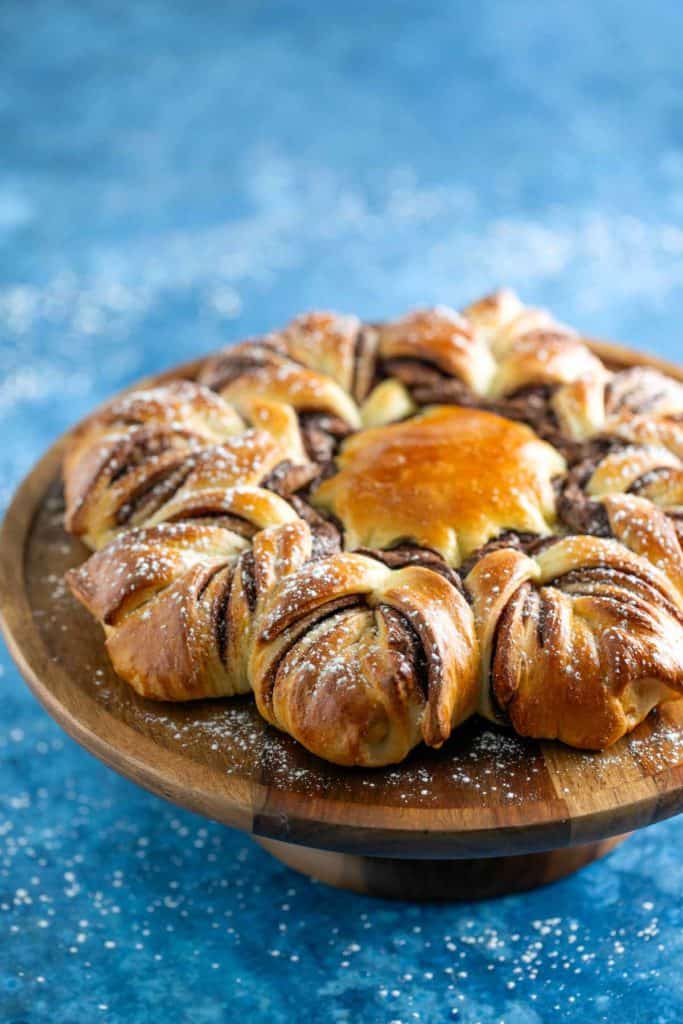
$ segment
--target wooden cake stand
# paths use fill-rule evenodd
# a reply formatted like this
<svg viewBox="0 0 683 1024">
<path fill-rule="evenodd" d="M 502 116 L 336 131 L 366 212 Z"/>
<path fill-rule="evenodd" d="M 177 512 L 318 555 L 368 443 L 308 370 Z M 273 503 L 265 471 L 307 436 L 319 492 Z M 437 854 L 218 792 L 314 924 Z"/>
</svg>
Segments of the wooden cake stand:
<svg viewBox="0 0 683 1024">
<path fill-rule="evenodd" d="M 106 655 L 101 628 L 73 598 L 63 583 L 64 571 L 84 561 L 86 549 L 63 531 L 60 467 L 64 438 L 49 450 L 21 485 L 9 509 L 0 538 L 0 613 L 6 641 L 26 680 L 45 708 L 78 742 L 117 771 L 168 800 L 253 835 L 258 843 L 289 866 L 333 885 L 382 896 L 424 900 L 474 899 L 523 890 L 558 879 L 610 851 L 630 831 L 675 814 L 683 808 L 683 701 L 667 705 L 616 746 L 603 753 L 583 753 L 552 742 L 526 741 L 475 719 L 458 730 L 441 751 L 417 750 L 404 764 L 381 770 L 347 770 L 325 763 L 264 723 L 248 698 L 177 705 L 145 702 L 115 676 Z M 613 367 L 647 362 L 682 380 L 683 370 L 616 346 L 596 343 L 592 347 Z M 155 380 L 193 375 L 196 363 Z"/>
</svg>

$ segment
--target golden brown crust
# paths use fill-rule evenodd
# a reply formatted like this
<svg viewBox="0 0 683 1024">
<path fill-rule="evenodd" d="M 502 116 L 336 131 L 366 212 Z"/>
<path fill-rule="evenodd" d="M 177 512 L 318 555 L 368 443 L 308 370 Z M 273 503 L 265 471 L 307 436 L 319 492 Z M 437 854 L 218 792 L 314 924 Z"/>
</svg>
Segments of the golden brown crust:
<svg viewBox="0 0 683 1024">
<path fill-rule="evenodd" d="M 247 407 L 263 428 L 250 429 L 233 407 L 207 389 L 190 381 L 179 381 L 121 397 L 94 415 L 75 432 L 64 461 L 66 511 L 65 524 L 69 531 L 82 537 L 91 547 L 99 548 L 123 529 L 176 518 L 182 513 L 184 498 L 217 489 L 224 493 L 241 486 L 255 486 L 285 459 L 306 461 L 300 440 L 284 429 L 287 417 L 270 415 L 261 405 Z M 255 512 L 259 527 L 275 520 L 268 517 L 264 524 Z M 182 517 L 193 517 L 190 509 Z"/>
<path fill-rule="evenodd" d="M 403 760 L 420 739 L 419 723 L 424 701 L 415 665 L 416 648 L 412 635 L 391 618 L 391 610 L 380 608 L 375 612 L 358 606 L 309 623 L 297 642 L 283 648 L 282 656 L 268 666 L 269 674 L 255 677 L 267 679 L 272 696 L 268 705 L 257 699 L 259 708 L 269 722 L 286 731 L 314 753 L 343 765 L 383 765 Z"/>
<path fill-rule="evenodd" d="M 683 691 L 683 599 L 663 573 L 616 542 L 596 538 L 582 537 L 559 540 L 532 559 L 519 552 L 497 551 L 481 560 L 466 581 L 472 595 L 485 665 L 490 673 L 481 683 L 490 688 L 496 704 L 520 734 L 542 738 L 558 738 L 574 746 L 598 750 L 609 745 L 642 720 L 654 705 Z"/>
<path fill-rule="evenodd" d="M 236 412 L 210 391 L 187 381 L 176 381 L 164 386 L 124 395 L 88 419 L 74 432 L 64 460 L 64 473 L 66 506 L 65 525 L 68 530 L 82 537 L 95 548 L 115 531 L 117 511 L 143 492 L 148 482 L 153 486 L 173 474 L 190 454 L 237 434 L 243 429 L 242 421 Z"/>
<path fill-rule="evenodd" d="M 381 765 L 401 760 L 420 740 L 437 747 L 446 740 L 455 726 L 476 710 L 478 647 L 471 610 L 461 593 L 441 575 L 418 565 L 394 570 L 364 555 L 340 554 L 305 566 L 274 587 L 259 621 L 250 664 L 250 676 L 259 710 L 269 722 L 287 731 L 315 753 L 342 764 Z"/>
<path fill-rule="evenodd" d="M 554 406 L 561 428 L 566 434 L 580 440 L 603 434 L 635 442 L 659 444 L 669 447 L 683 458 L 683 384 L 670 378 L 653 368 L 636 366 L 613 374 L 593 375 L 559 389 L 554 398 Z"/>
<path fill-rule="evenodd" d="M 288 405 L 300 412 L 322 412 L 339 417 L 355 429 L 361 425 L 356 403 L 333 379 L 315 370 L 311 370 L 289 358 L 267 348 L 248 348 L 245 354 L 245 346 L 238 346 L 213 359 L 209 359 L 200 373 L 199 381 L 216 389 L 223 399 L 231 403 L 239 410 L 243 403 L 258 399 Z"/>
<path fill-rule="evenodd" d="M 538 385 L 564 385 L 580 381 L 599 379 L 609 376 L 601 363 L 574 331 L 558 323 L 546 311 L 523 307 L 513 292 L 503 290 L 473 304 L 465 310 L 465 315 L 478 334 L 485 338 L 497 365 L 489 384 L 488 393 L 494 397 L 507 395 L 526 387 Z"/>
<path fill-rule="evenodd" d="M 437 748 L 474 711 L 529 735 L 591 748 L 607 746 L 633 727 L 657 704 L 683 691 L 683 386 L 648 368 L 612 373 L 592 354 L 579 335 L 503 290 L 457 313 L 445 307 L 417 311 L 391 323 L 366 325 L 353 316 L 308 313 L 278 332 L 228 349 L 204 361 L 197 381 L 177 381 L 117 398 L 75 430 L 64 461 L 66 526 L 97 551 L 67 578 L 74 593 L 103 625 L 114 669 L 143 696 L 166 701 L 253 693 L 262 716 L 323 758 L 347 765 L 383 765 L 400 761 L 421 741 Z"/>
<path fill-rule="evenodd" d="M 605 453 L 575 467 L 565 485 L 559 512 L 571 528 L 582 521 L 595 525 L 602 523 L 602 529 L 591 531 L 622 538 L 626 533 L 635 540 L 637 534 L 647 527 L 648 534 L 677 535 L 683 540 L 683 460 L 669 448 L 653 444 L 626 444 L 617 437 Z M 641 552 L 654 561 L 646 544 Z"/>
<path fill-rule="evenodd" d="M 371 558 L 346 553 L 310 563 L 312 548 L 309 527 L 300 520 L 259 532 L 250 551 L 244 539 L 219 526 L 168 523 L 124 536 L 101 550 L 68 577 L 73 591 L 105 625 L 108 650 L 116 671 L 143 696 L 166 700 L 187 700 L 254 691 L 258 706 L 269 722 L 289 732 L 312 751 L 338 763 L 376 765 L 399 761 L 421 740 L 438 747 L 476 707 L 477 644 L 471 610 L 461 593 L 440 574 L 416 565 L 394 570 Z M 335 655 L 347 659 L 341 680 Z"/>
<path fill-rule="evenodd" d="M 488 346 L 478 338 L 471 325 L 465 318 L 448 307 L 442 306 L 433 309 L 416 311 L 396 321 L 382 325 L 379 334 L 379 353 L 384 358 L 408 357 L 432 364 L 448 375 L 458 378 L 478 393 L 486 392 L 495 369 L 495 364 Z"/>
<path fill-rule="evenodd" d="M 469 554 L 506 529 L 548 535 L 555 522 L 555 498 L 551 480 L 565 472 L 565 462 L 555 450 L 537 438 L 529 428 L 484 411 L 439 406 L 405 422 L 359 433 L 345 443 L 337 460 L 339 472 L 325 480 L 312 497 L 318 507 L 329 509 L 344 524 L 347 547 L 388 547 L 405 540 L 439 551 L 450 564 L 458 566 Z"/>
<path fill-rule="evenodd" d="M 570 333 L 553 327 L 525 332 L 509 343 L 499 363 L 490 391 L 494 396 L 511 394 L 524 387 L 548 384 L 554 385 L 572 383 L 588 379 L 592 381 L 605 373 L 602 365 L 581 340 Z"/>
<path fill-rule="evenodd" d="M 288 356 L 313 370 L 332 378 L 345 392 L 352 393 L 359 345 L 359 335 L 363 325 L 356 316 L 343 316 L 329 312 L 313 312 L 297 317 L 279 336 L 279 340 Z"/>
<path fill-rule="evenodd" d="M 79 598 L 94 615 L 105 623 L 110 624 L 170 584 L 184 571 L 193 567 L 227 560 L 249 546 L 243 538 L 220 526 L 187 522 L 176 524 L 164 524 L 153 528 L 131 531 L 97 552 L 78 568 L 70 571 L 67 578 Z"/>
</svg>

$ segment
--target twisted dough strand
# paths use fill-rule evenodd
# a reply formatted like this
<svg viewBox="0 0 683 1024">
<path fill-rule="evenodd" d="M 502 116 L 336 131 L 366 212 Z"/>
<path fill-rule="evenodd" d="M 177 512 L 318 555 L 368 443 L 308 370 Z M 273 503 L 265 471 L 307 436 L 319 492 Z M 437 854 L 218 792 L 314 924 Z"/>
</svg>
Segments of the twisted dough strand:
<svg viewBox="0 0 683 1024">
<path fill-rule="evenodd" d="M 90 611 L 103 622 L 114 667 L 142 696 L 166 699 L 230 696 L 253 688 L 259 709 L 267 720 L 289 732 L 311 750 L 338 763 L 375 765 L 399 761 L 421 740 L 440 747 L 455 725 L 475 711 L 478 650 L 471 610 L 461 593 L 440 574 L 416 565 L 396 570 L 363 555 L 341 554 L 311 563 L 312 544 L 308 524 L 299 520 L 258 532 L 250 551 L 243 538 L 222 527 L 189 523 L 164 525 L 128 534 L 98 552 L 68 577 L 73 590 Z M 345 660 L 341 675 L 335 657 Z M 419 667 L 425 661 L 424 681 Z"/>
<path fill-rule="evenodd" d="M 662 572 L 616 542 L 590 537 L 572 537 L 557 541 L 533 558 L 512 549 L 495 551 L 481 559 L 467 578 L 482 646 L 483 686 L 491 685 L 487 707 L 480 705 L 496 721 L 506 716 L 520 734 L 543 738 L 558 738 L 575 747 L 599 749 L 610 745 L 639 723 L 655 705 L 683 693 L 683 597 Z"/>
</svg>

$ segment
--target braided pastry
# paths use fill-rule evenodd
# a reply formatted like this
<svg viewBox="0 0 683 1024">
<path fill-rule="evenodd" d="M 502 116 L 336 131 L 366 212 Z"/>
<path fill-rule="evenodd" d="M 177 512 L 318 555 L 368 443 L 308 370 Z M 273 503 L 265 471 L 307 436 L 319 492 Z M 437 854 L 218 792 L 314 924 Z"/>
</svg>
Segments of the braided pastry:
<svg viewBox="0 0 683 1024">
<path fill-rule="evenodd" d="M 614 541 L 582 536 L 559 539 L 532 557 L 520 551 L 500 549 L 484 556 L 467 577 L 482 645 L 481 658 L 483 685 L 490 687 L 479 709 L 495 720 L 503 716 L 523 735 L 560 739 L 575 747 L 600 748 L 610 745 L 639 723 L 655 705 L 681 693 L 683 656 L 680 643 L 683 609 L 681 593 L 661 571 Z"/>
<path fill-rule="evenodd" d="M 652 369 L 608 370 L 577 334 L 503 290 L 457 313 L 445 307 L 419 311 L 387 324 L 363 324 L 355 317 L 316 312 L 298 318 L 283 330 L 227 349 L 203 361 L 195 380 L 177 380 L 118 397 L 74 431 L 64 461 L 66 526 L 95 552 L 67 576 L 73 592 L 104 626 L 107 648 L 116 672 L 146 698 L 171 701 L 223 697 L 252 692 L 261 715 L 319 756 L 343 765 L 375 766 L 399 762 L 420 742 L 438 748 L 474 712 L 538 738 L 558 738 L 577 747 L 604 748 L 637 725 L 655 706 L 683 692 L 683 386 Z"/>
<path fill-rule="evenodd" d="M 683 460 L 669 449 L 658 445 L 631 445 L 614 437 L 606 451 L 596 456 L 591 456 L 573 466 L 564 484 L 559 506 L 561 515 L 566 525 L 577 532 L 585 531 L 604 536 L 614 535 L 614 524 L 610 520 L 618 510 L 623 510 L 620 519 L 625 519 L 627 509 L 634 515 L 637 507 L 644 506 L 647 510 L 647 517 L 663 536 L 674 532 L 683 540 Z"/>
<path fill-rule="evenodd" d="M 578 378 L 559 389 L 554 398 L 553 407 L 561 429 L 567 436 L 582 440 L 603 434 L 633 441 L 662 443 L 683 455 L 683 385 L 651 367 L 634 367 L 617 373 L 605 374 L 600 378 Z"/>
</svg>

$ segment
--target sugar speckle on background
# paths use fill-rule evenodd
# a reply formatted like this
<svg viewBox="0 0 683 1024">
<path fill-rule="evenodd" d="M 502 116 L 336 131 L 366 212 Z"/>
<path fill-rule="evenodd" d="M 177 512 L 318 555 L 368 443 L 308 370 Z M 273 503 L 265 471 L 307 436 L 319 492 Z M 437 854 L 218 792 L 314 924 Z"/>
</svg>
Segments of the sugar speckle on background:
<svg viewBox="0 0 683 1024">
<path fill-rule="evenodd" d="M 594 335 L 619 338 L 671 358 L 680 357 L 680 300 L 683 283 L 683 152 L 679 126 L 681 9 L 672 3 L 652 9 L 631 1 L 564 5 L 403 3 L 373 7 L 357 3 L 170 6 L 144 0 L 113 15 L 96 5 L 5 2 L 0 11 L 0 423 L 0 507 L 48 444 L 98 402 L 141 375 L 279 325 L 304 308 L 331 307 L 373 319 L 432 302 L 459 305 L 502 282 Z M 541 1024 L 545 1022 L 677 1024 L 683 1015 L 680 822 L 672 820 L 632 837 L 608 859 L 551 888 L 486 904 L 441 907 L 391 904 L 326 889 L 286 870 L 243 836 L 161 802 L 106 769 L 65 737 L 33 700 L 3 648 L 0 729 L 0 1020 L 11 1022 L 157 1022 L 162 1015 L 191 1024 L 237 1019 L 378 1024 Z M 663 766 L 681 750 L 678 736 L 661 730 L 645 755 Z M 520 754 L 514 739 L 493 738 L 501 771 Z M 413 779 L 418 797 L 429 805 L 431 776 L 425 769 Z M 234 726 L 251 743 L 249 719 L 236 710 Z M 468 786 L 467 769 L 459 764 L 454 784 Z"/>
</svg>

